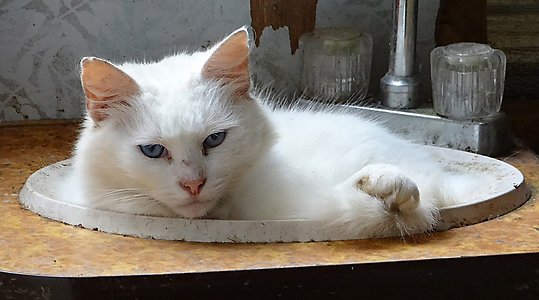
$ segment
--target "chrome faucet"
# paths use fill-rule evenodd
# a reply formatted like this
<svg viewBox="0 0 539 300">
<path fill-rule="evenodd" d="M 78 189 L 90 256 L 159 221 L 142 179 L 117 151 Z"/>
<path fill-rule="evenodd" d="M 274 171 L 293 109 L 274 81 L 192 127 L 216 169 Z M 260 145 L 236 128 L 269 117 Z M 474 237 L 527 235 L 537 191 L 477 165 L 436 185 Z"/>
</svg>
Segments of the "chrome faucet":
<svg viewBox="0 0 539 300">
<path fill-rule="evenodd" d="M 393 6 L 393 22 L 390 41 L 389 70 L 380 82 L 381 94 L 381 104 L 386 107 L 393 108 L 413 108 L 419 106 L 420 102 L 419 95 L 419 88 L 420 82 L 414 69 L 417 25 L 418 5 L 418 0 L 395 0 Z"/>
</svg>

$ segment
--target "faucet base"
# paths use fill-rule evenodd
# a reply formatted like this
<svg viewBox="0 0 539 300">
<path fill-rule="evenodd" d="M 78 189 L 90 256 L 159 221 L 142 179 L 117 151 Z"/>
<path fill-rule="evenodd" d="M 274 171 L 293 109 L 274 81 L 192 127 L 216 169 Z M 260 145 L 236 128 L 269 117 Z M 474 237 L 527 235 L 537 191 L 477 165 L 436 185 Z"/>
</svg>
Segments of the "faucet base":
<svg viewBox="0 0 539 300">
<path fill-rule="evenodd" d="M 380 80 L 381 96 L 381 104 L 386 107 L 391 108 L 417 108 L 420 104 L 420 99 L 419 95 L 420 87 L 420 81 L 414 76 L 393 76 L 388 73 Z"/>
<path fill-rule="evenodd" d="M 509 127 L 509 121 L 504 113 L 500 112 L 490 117 L 476 120 L 453 120 L 436 115 L 433 108 L 427 108 L 407 110 L 396 110 L 381 108 L 354 106 L 346 106 L 350 111 L 382 121 L 385 126 L 392 131 L 402 136 L 423 144 L 461 150 L 494 157 L 507 154 L 514 146 L 513 136 Z"/>
</svg>

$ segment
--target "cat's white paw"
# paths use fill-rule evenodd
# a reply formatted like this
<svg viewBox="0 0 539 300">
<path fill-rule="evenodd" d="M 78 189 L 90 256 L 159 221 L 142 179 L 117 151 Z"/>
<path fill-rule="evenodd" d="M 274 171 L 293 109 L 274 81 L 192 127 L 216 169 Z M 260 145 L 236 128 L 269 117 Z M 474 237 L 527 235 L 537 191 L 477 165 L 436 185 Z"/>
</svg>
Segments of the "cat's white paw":
<svg viewBox="0 0 539 300">
<path fill-rule="evenodd" d="M 420 200 L 418 187 L 414 182 L 395 166 L 384 164 L 368 165 L 351 177 L 356 187 L 363 192 L 384 202 L 387 208 L 392 212 L 410 212 L 415 210 L 419 205 Z"/>
</svg>

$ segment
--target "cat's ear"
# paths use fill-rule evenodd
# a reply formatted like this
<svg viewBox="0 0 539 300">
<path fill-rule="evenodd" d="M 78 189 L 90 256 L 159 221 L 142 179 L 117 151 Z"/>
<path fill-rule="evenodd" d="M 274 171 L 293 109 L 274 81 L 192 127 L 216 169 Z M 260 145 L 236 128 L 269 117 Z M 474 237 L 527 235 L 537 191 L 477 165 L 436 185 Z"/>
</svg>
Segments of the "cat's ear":
<svg viewBox="0 0 539 300">
<path fill-rule="evenodd" d="M 234 89 L 236 94 L 248 97 L 249 89 L 251 84 L 249 70 L 249 43 L 247 27 L 243 27 L 234 32 L 217 45 L 210 57 L 203 66 L 202 72 L 202 76 L 207 79 L 219 82 L 223 85 Z"/>
<path fill-rule="evenodd" d="M 87 57 L 82 59 L 81 64 L 81 80 L 84 92 L 86 97 L 87 109 L 90 116 L 94 121 L 99 122 L 107 118 L 110 114 L 110 110 L 119 105 L 129 105 L 129 99 L 139 93 L 139 86 L 134 80 L 122 71 L 107 61 L 92 57 Z"/>
</svg>

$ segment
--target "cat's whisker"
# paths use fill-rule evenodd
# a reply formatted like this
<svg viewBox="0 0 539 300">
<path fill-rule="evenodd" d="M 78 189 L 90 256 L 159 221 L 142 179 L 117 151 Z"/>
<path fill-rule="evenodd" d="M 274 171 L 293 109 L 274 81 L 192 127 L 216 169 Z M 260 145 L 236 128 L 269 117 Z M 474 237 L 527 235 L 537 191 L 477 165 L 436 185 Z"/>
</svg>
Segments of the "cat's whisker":
<svg viewBox="0 0 539 300">
<path fill-rule="evenodd" d="M 106 199 L 102 199 L 94 202 L 94 206 L 101 207 L 103 207 L 113 205 L 127 204 L 131 205 L 139 203 L 144 203 L 151 199 L 147 197 L 141 198 L 134 197 L 130 196 L 126 196 L 128 197 L 119 197 Z"/>
<path fill-rule="evenodd" d="M 144 195 L 139 192 L 142 189 L 137 189 L 115 189 L 104 192 L 94 197 L 97 199 L 104 197 L 114 196 L 122 194 L 139 195 Z"/>
<path fill-rule="evenodd" d="M 92 198 L 92 202 L 101 206 L 115 204 L 127 203 L 132 202 L 136 202 L 138 201 L 143 202 L 147 201 L 151 199 L 151 197 L 142 193 L 134 192 L 134 190 L 128 190 L 122 189 L 124 190 L 114 190 L 103 193 L 96 196 Z"/>
</svg>

